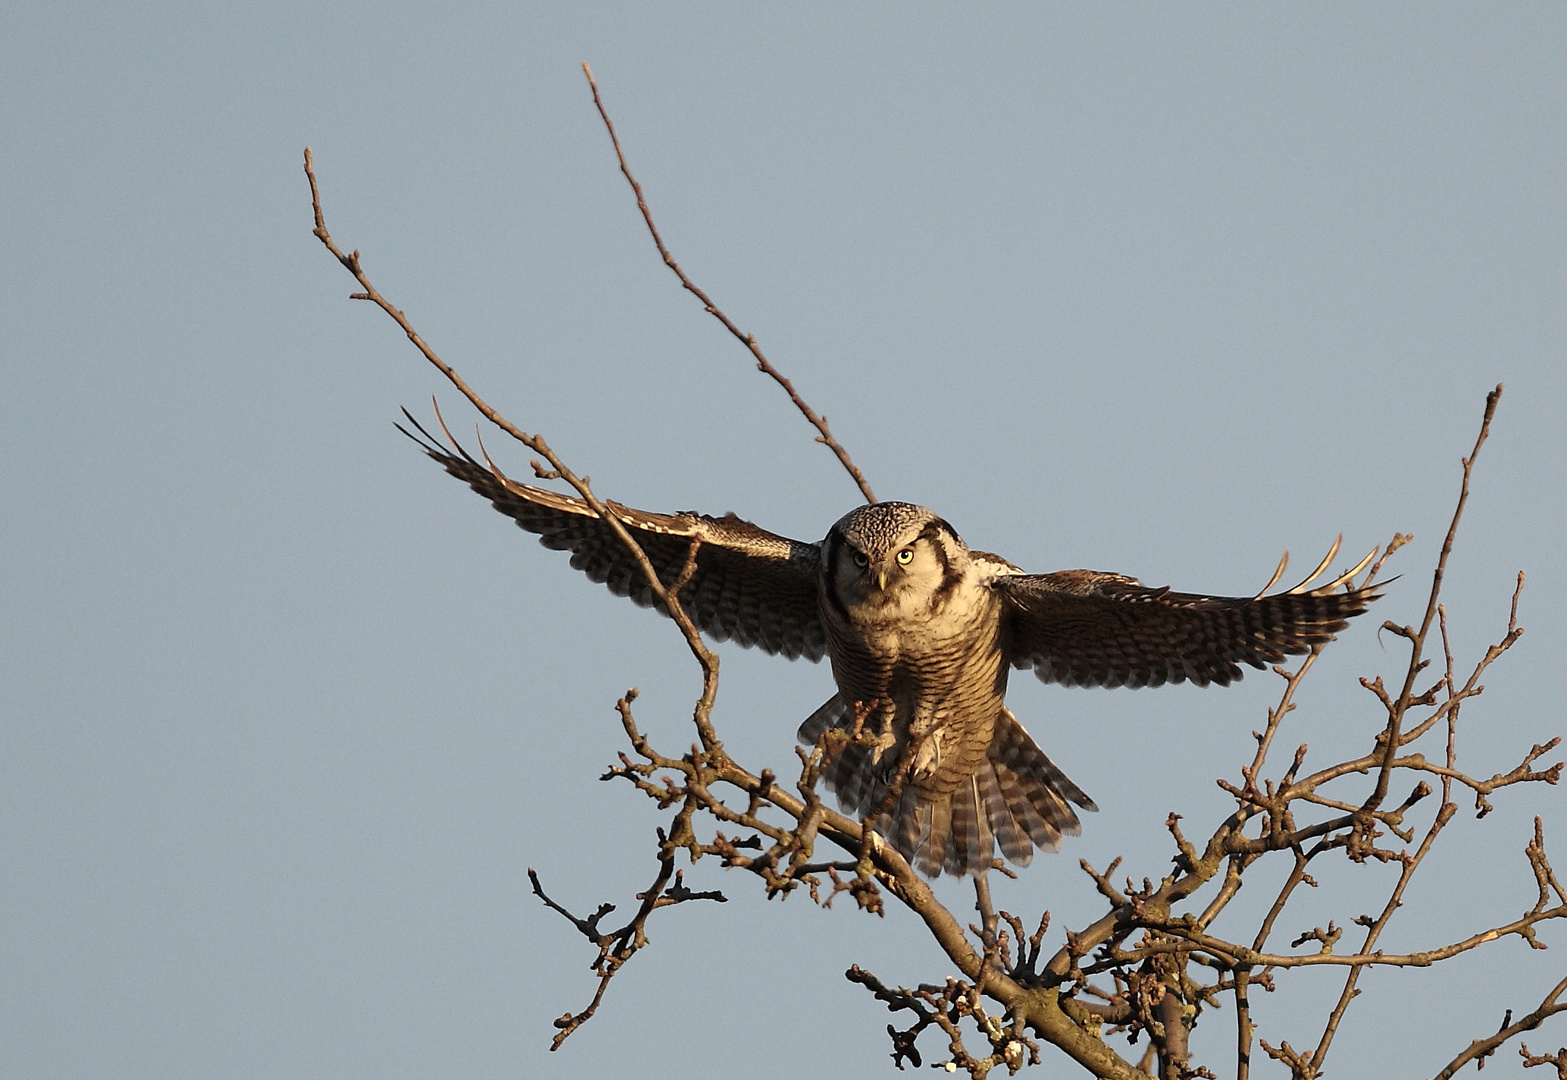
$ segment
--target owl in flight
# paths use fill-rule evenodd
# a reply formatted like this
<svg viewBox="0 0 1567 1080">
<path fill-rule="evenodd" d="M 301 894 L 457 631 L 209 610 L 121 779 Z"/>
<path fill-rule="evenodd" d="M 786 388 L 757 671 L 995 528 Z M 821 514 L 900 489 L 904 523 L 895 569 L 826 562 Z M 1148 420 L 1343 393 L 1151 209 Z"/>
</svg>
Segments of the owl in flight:
<svg viewBox="0 0 1567 1080">
<path fill-rule="evenodd" d="M 1337 544 L 1310 579 L 1290 591 L 1251 598 L 1215 597 L 1147 587 L 1124 575 L 1084 570 L 1029 575 L 999 556 L 969 549 L 948 523 L 928 509 L 901 501 L 861 505 L 836 522 L 818 544 L 778 536 L 735 516 L 651 513 L 606 502 L 667 584 L 684 569 L 693 539 L 700 541 L 693 574 L 678 596 L 693 624 L 709 637 L 794 658 L 829 659 L 838 691 L 799 728 L 800 741 L 813 745 L 828 728 L 860 729 L 829 764 L 824 777 L 846 813 L 865 819 L 923 874 L 981 875 L 993 866 L 996 846 L 1012 864 L 1028 865 L 1035 847 L 1051 852 L 1081 827 L 1073 806 L 1095 811 L 1094 802 L 1044 754 L 1004 703 L 1009 668 L 1030 668 L 1041 680 L 1070 686 L 1141 687 L 1168 683 L 1227 684 L 1242 677 L 1241 663 L 1261 668 L 1330 640 L 1378 595 L 1350 580 L 1367 562 L 1324 586 L 1307 588 L 1337 552 Z M 454 445 L 444 448 L 410 417 L 423 451 L 551 549 L 571 551 L 571 566 L 642 606 L 654 606 L 653 592 L 621 540 L 581 499 L 513 481 Z"/>
</svg>

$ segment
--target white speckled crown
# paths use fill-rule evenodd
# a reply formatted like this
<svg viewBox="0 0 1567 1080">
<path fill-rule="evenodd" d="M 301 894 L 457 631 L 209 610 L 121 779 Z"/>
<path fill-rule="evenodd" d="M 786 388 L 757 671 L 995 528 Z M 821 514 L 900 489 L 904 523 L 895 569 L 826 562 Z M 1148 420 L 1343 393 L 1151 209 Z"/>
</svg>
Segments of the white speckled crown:
<svg viewBox="0 0 1567 1080">
<path fill-rule="evenodd" d="M 937 515 L 923 506 L 902 502 L 885 502 L 860 506 L 839 520 L 832 528 L 857 549 L 872 555 L 885 552 L 907 541 L 911 533 L 916 533 L 931 521 L 937 520 Z"/>
</svg>

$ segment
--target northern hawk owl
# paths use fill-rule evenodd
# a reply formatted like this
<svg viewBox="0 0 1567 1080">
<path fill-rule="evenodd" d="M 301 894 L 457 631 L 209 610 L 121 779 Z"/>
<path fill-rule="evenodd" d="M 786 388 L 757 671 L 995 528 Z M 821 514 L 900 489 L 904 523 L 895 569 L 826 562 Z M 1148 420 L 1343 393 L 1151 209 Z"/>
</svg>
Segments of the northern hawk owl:
<svg viewBox="0 0 1567 1080">
<path fill-rule="evenodd" d="M 607 501 L 667 584 L 683 571 L 693 539 L 701 540 L 693 574 L 678 596 L 693 624 L 706 635 L 790 658 L 829 659 L 838 692 L 803 722 L 797 737 L 813 745 L 828 728 L 860 727 L 824 773 L 845 812 L 865 818 L 924 874 L 980 875 L 993 866 L 996 846 L 1011 863 L 1027 866 L 1036 847 L 1050 852 L 1081 827 L 1073 805 L 1091 811 L 1096 805 L 1044 754 L 1004 703 L 1010 668 L 1031 668 L 1041 680 L 1071 686 L 1140 687 L 1185 682 L 1226 685 L 1242 677 L 1241 663 L 1260 668 L 1333 639 L 1377 594 L 1345 585 L 1359 568 L 1327 585 L 1250 598 L 1216 597 L 1146 587 L 1130 576 L 1081 569 L 1029 575 L 999 556 L 969 549 L 947 522 L 925 507 L 896 501 L 859 506 L 837 521 L 818 544 L 787 539 L 732 515 L 654 514 Z M 618 536 L 582 499 L 516 482 L 455 446 L 449 452 L 415 424 L 423 451 L 551 549 L 571 551 L 571 566 L 643 607 L 656 604 L 652 590 Z"/>
</svg>

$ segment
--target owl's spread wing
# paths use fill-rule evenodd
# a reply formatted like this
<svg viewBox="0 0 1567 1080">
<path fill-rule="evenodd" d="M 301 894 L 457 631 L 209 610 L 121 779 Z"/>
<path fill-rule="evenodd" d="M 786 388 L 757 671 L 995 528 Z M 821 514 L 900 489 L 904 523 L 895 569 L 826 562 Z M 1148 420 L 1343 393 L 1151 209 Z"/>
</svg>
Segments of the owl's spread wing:
<svg viewBox="0 0 1567 1080">
<path fill-rule="evenodd" d="M 1260 668 L 1328 641 L 1380 595 L 1368 588 L 1344 591 L 1342 578 L 1325 587 L 1250 598 L 1217 597 L 1144 587 L 1131 576 L 1073 569 L 1050 574 L 998 576 L 992 585 L 1004 598 L 1004 628 L 1008 661 L 1017 668 L 1032 668 L 1042 681 L 1081 686 L 1140 687 L 1187 681 L 1225 685 L 1242 677 L 1241 663 Z"/>
<path fill-rule="evenodd" d="M 821 659 L 827 645 L 816 598 L 820 547 L 776 535 L 730 514 L 720 518 L 690 513 L 655 514 L 607 501 L 604 505 L 636 539 L 665 585 L 673 583 L 683 571 L 693 539 L 700 541 L 694 572 L 678 597 L 696 627 L 717 641 L 730 640 L 789 658 Z M 581 499 L 510 480 L 489 464 L 480 464 L 454 443 L 448 451 L 404 411 L 419 436 L 398 426 L 434 460 L 551 549 L 571 551 L 571 565 L 620 596 L 627 596 L 640 606 L 658 606 L 640 567 L 611 527 Z"/>
</svg>

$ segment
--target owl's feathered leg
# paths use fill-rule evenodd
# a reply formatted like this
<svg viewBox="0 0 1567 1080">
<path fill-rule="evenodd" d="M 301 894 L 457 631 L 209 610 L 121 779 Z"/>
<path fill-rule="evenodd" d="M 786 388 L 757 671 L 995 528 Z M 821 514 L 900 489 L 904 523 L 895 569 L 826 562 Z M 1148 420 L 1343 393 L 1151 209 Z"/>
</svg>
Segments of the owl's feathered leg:
<svg viewBox="0 0 1567 1080">
<path fill-rule="evenodd" d="M 827 766 L 824 775 L 828 789 L 837 795 L 840 805 L 846 812 L 860 816 L 876 811 L 885 797 L 896 756 L 888 754 L 894 743 L 890 733 L 890 717 L 873 712 L 864 725 L 864 733 L 876 741 L 857 741 L 844 746 Z M 801 743 L 813 746 L 828 729 L 853 730 L 855 709 L 836 694 L 804 720 L 796 735 Z"/>
</svg>

